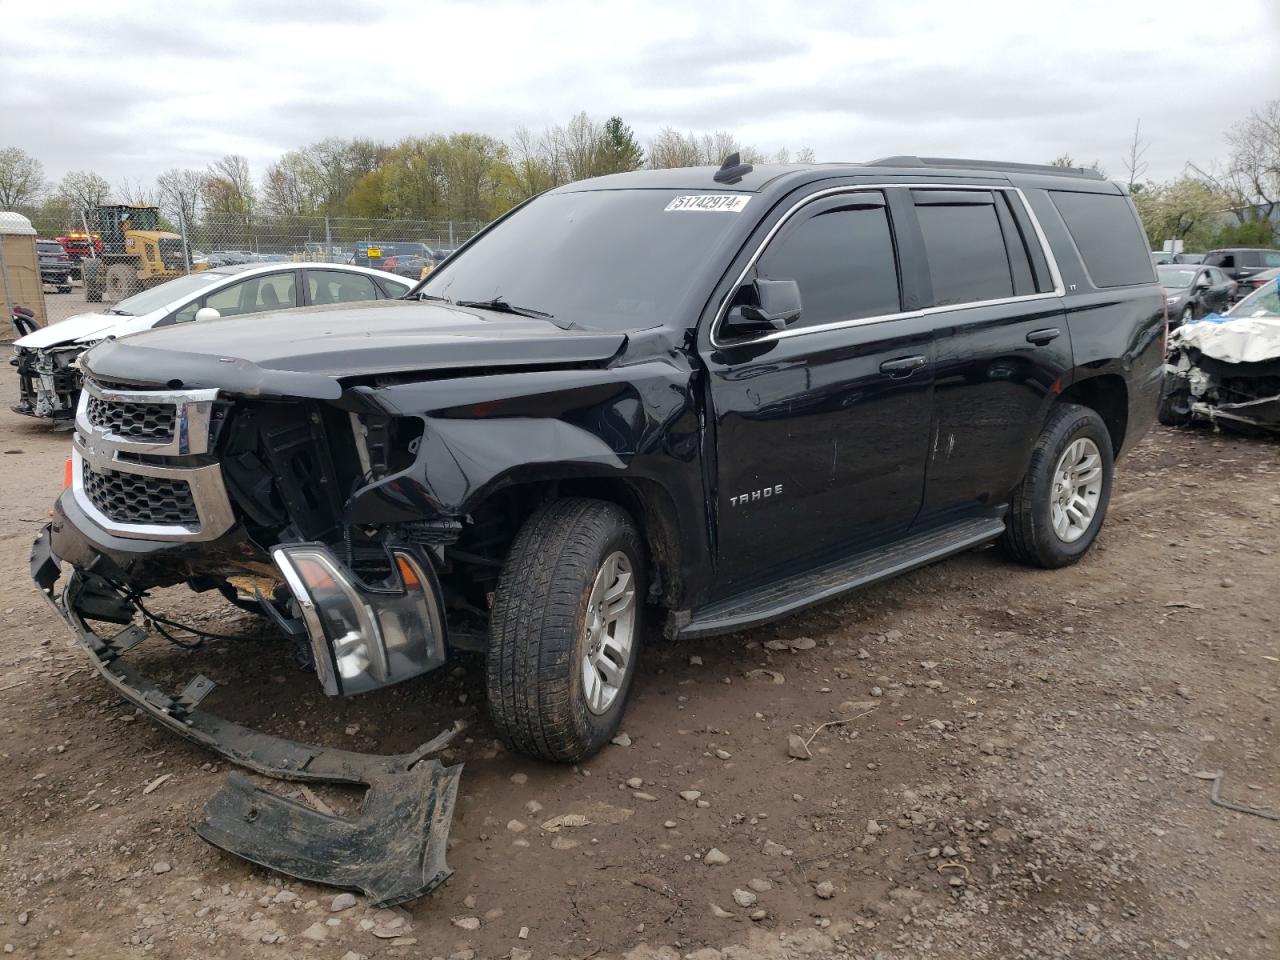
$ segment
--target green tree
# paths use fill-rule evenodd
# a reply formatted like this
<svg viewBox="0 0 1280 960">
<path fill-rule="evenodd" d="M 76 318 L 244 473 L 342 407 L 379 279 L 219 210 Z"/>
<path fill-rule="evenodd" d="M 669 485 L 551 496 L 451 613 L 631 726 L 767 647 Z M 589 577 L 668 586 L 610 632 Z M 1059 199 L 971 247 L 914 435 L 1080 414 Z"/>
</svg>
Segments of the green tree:
<svg viewBox="0 0 1280 960">
<path fill-rule="evenodd" d="M 44 191 L 43 167 L 39 160 L 17 147 L 0 148 L 0 210 L 12 210 L 32 207 Z"/>
<path fill-rule="evenodd" d="M 605 174 L 631 171 L 641 168 L 645 161 L 645 155 L 631 128 L 618 116 L 612 116 L 604 124 L 600 136 L 596 174 Z"/>
</svg>

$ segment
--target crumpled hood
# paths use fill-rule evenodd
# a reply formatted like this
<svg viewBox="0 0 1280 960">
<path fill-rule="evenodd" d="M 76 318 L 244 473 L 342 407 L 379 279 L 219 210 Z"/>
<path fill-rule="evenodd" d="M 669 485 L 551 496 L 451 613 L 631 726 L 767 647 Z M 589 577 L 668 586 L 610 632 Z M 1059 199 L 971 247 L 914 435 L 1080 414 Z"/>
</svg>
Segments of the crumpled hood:
<svg viewBox="0 0 1280 960">
<path fill-rule="evenodd" d="M 120 336 L 150 328 L 154 320 L 101 313 L 86 313 L 73 316 L 67 319 L 39 329 L 15 341 L 15 346 L 34 349 L 43 349 L 53 346 L 67 346 L 79 341 L 101 339 L 109 335 Z"/>
<path fill-rule="evenodd" d="M 1195 347 L 1205 356 L 1231 363 L 1252 363 L 1280 359 L 1280 316 L 1263 314 L 1251 317 L 1207 319 L 1180 326 L 1171 337 L 1173 345 Z"/>
<path fill-rule="evenodd" d="M 82 363 L 94 375 L 107 380 L 137 383 L 167 383 L 178 380 L 187 388 L 214 387 L 256 395 L 336 396 L 338 379 L 391 373 L 603 362 L 614 356 L 627 340 L 625 334 L 561 329 L 549 321 L 431 302 L 379 301 L 370 303 L 325 306 L 162 327 L 118 341 L 103 342 L 87 353 Z"/>
</svg>

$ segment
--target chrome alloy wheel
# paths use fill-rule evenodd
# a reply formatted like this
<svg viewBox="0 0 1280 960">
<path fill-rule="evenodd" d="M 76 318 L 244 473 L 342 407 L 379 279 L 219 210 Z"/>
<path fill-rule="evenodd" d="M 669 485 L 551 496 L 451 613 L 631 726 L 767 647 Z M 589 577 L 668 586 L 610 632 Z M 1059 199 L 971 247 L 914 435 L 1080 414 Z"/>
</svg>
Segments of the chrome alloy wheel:
<svg viewBox="0 0 1280 960">
<path fill-rule="evenodd" d="M 1054 469 L 1050 505 L 1052 525 L 1057 536 L 1063 543 L 1073 543 L 1085 534 L 1091 525 L 1099 505 L 1103 486 L 1103 470 L 1101 453 L 1094 441 L 1086 437 L 1081 437 L 1070 444 L 1063 453 Z"/>
<path fill-rule="evenodd" d="M 581 663 L 584 694 L 588 710 L 597 715 L 607 712 L 618 696 L 625 682 L 634 637 L 637 611 L 634 576 L 630 560 L 623 551 L 615 551 L 604 560 L 596 577 L 588 600 L 583 640 L 586 650 Z"/>
</svg>

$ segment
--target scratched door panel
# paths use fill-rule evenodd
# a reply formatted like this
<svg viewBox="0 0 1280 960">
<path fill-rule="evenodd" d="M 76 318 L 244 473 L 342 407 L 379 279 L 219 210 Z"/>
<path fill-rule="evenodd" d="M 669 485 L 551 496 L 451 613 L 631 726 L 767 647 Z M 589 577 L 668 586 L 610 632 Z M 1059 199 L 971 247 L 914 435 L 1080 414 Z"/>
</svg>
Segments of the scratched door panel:
<svg viewBox="0 0 1280 960">
<path fill-rule="evenodd" d="M 804 334 L 746 348 L 714 351 L 708 357 L 711 398 L 717 429 L 718 596 L 731 595 L 778 575 L 896 538 L 909 527 L 921 503 L 931 421 L 931 321 L 917 317 Z M 885 374 L 882 363 L 912 356 L 925 357 L 925 363 L 905 376 Z"/>
</svg>

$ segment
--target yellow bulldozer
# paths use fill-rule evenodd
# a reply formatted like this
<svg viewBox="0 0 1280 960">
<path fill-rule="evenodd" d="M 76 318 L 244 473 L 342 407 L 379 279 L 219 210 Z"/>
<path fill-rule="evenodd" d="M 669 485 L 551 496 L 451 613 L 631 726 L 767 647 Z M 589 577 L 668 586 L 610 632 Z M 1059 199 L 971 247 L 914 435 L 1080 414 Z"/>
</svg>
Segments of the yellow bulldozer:
<svg viewBox="0 0 1280 960">
<path fill-rule="evenodd" d="M 159 229 L 160 214 L 157 207 L 118 204 L 93 207 L 85 211 L 85 220 L 89 233 L 100 239 L 100 250 L 82 262 L 86 301 L 99 302 L 105 297 L 112 301 L 119 301 L 147 287 L 159 284 L 191 271 L 189 253 L 179 235 Z"/>
</svg>

